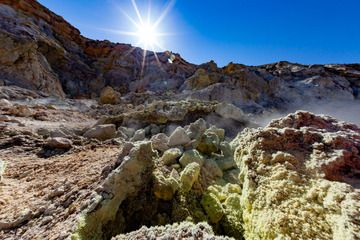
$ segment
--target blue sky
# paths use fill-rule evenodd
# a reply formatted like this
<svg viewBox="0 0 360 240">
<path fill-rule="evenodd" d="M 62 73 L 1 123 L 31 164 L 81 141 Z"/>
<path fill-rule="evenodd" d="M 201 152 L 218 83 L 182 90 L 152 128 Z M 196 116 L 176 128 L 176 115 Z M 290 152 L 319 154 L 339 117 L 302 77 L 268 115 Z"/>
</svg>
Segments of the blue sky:
<svg viewBox="0 0 360 240">
<path fill-rule="evenodd" d="M 159 40 L 164 49 L 179 53 L 187 60 L 197 64 L 213 60 L 222 66 L 232 61 L 249 65 L 258 65 L 283 60 L 308 64 L 323 63 L 353 63 L 360 62 L 360 0 L 226 0 L 209 0 L 203 1 L 177 0 L 167 15 L 159 26 L 159 31 L 172 34 L 163 37 Z M 110 30 L 129 31 L 134 31 L 134 27 L 121 11 L 124 11 L 136 20 L 136 15 L 130 0 L 39 0 L 49 9 L 62 16 L 81 31 L 84 36 L 101 40 L 106 39 L 117 42 L 136 44 L 139 39 L 115 33 Z M 151 0 L 152 17 L 153 21 L 159 16 L 169 1 L 163 0 Z M 146 16 L 150 0 L 136 0 L 142 15 Z"/>
</svg>

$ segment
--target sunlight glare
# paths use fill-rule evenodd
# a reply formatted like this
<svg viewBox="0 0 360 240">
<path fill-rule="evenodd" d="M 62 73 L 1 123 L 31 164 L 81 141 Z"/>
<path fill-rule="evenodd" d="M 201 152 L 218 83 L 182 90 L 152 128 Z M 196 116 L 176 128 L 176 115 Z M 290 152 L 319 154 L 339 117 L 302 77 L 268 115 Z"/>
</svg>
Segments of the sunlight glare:
<svg viewBox="0 0 360 240">
<path fill-rule="evenodd" d="M 146 23 L 142 23 L 144 24 L 139 25 L 138 30 L 136 34 L 138 36 L 139 40 L 139 44 L 144 45 L 144 48 L 150 50 L 147 48 L 151 48 L 151 50 L 153 50 L 158 41 L 157 36 L 158 35 L 157 31 L 153 25 Z"/>
</svg>

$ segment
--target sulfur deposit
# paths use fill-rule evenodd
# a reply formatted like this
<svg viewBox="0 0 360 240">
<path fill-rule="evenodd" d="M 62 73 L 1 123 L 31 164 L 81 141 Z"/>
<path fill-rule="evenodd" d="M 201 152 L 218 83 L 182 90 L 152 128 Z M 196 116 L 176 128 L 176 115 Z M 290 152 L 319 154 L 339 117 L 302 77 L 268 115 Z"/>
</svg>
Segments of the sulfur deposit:
<svg viewBox="0 0 360 240">
<path fill-rule="evenodd" d="M 360 209 L 359 173 L 360 165 L 360 129 L 355 125 L 339 122 L 329 117 L 317 116 L 307 112 L 297 112 L 286 117 L 272 122 L 263 129 L 249 129 L 241 133 L 236 140 L 239 144 L 235 156 L 236 162 L 241 170 L 240 179 L 242 188 L 241 203 L 246 239 L 360 239 L 360 227 L 359 223 Z"/>
</svg>

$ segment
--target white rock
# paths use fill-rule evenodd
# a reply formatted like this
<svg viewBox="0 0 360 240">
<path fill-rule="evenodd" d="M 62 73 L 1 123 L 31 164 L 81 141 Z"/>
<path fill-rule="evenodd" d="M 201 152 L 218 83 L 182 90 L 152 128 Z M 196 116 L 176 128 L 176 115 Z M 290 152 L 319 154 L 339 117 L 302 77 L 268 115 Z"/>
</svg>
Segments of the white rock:
<svg viewBox="0 0 360 240">
<path fill-rule="evenodd" d="M 215 112 L 222 117 L 226 119 L 232 119 L 237 121 L 241 121 L 243 122 L 248 120 L 247 117 L 241 109 L 232 104 L 224 103 L 219 103 L 216 107 Z"/>
<path fill-rule="evenodd" d="M 175 129 L 175 131 L 170 135 L 168 143 L 169 147 L 179 146 L 188 144 L 191 140 L 189 136 L 188 136 L 186 132 L 182 127 L 179 127 Z"/>
<path fill-rule="evenodd" d="M 6 99 L 0 99 L 0 107 L 6 107 L 4 108 L 11 107 L 12 106 L 11 102 Z"/>
<path fill-rule="evenodd" d="M 89 138 L 93 138 L 103 141 L 114 138 L 116 135 L 116 126 L 113 124 L 105 124 L 103 125 L 98 125 L 90 129 L 86 132 L 85 131 L 84 137 Z"/>
</svg>

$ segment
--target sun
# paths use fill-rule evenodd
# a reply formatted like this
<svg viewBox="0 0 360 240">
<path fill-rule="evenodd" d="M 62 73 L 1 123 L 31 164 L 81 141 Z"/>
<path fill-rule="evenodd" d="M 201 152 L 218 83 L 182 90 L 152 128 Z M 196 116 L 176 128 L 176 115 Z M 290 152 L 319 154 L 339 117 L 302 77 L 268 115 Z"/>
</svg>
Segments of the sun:
<svg viewBox="0 0 360 240">
<path fill-rule="evenodd" d="M 131 24 L 127 25 L 133 27 L 131 31 L 123 31 L 115 29 L 107 29 L 107 31 L 121 35 L 129 36 L 134 37 L 136 42 L 135 46 L 130 49 L 126 54 L 127 56 L 140 47 L 143 48 L 143 57 L 141 67 L 141 71 L 140 76 L 143 76 L 147 56 L 155 56 L 155 60 L 161 69 L 162 65 L 159 59 L 157 51 L 160 51 L 168 56 L 168 63 L 172 64 L 176 58 L 176 57 L 172 52 L 165 49 L 162 45 L 164 36 L 171 36 L 177 34 L 171 33 L 163 32 L 159 30 L 161 23 L 165 20 L 168 22 L 167 16 L 169 12 L 174 5 L 176 0 L 168 0 L 167 3 L 157 18 L 152 18 L 151 13 L 151 1 L 149 0 L 149 4 L 147 14 L 141 14 L 141 13 L 137 5 L 136 0 L 130 0 L 135 14 L 136 18 L 129 16 L 128 11 L 125 12 L 122 8 L 118 8 L 129 21 Z M 152 54 L 148 55 L 148 51 L 154 52 Z"/>
<path fill-rule="evenodd" d="M 142 23 L 136 27 L 138 28 L 136 34 L 136 35 L 138 38 L 139 43 L 141 46 L 142 44 L 144 48 L 148 50 L 154 50 L 155 47 L 159 42 L 158 36 L 159 34 L 156 28 L 156 26 L 154 26 L 149 23 Z"/>
<path fill-rule="evenodd" d="M 123 31 L 115 30 L 111 31 L 119 34 L 124 35 L 135 37 L 137 41 L 135 45 L 141 47 L 145 50 L 149 50 L 154 52 L 157 50 L 165 51 L 164 47 L 161 45 L 164 36 L 172 35 L 172 34 L 161 32 L 159 29 L 162 22 L 166 19 L 169 12 L 173 6 L 176 0 L 169 0 L 166 6 L 158 17 L 153 19 L 151 15 L 151 5 L 149 0 L 149 4 L 147 14 L 142 14 L 137 5 L 136 0 L 131 0 L 131 1 L 136 18 L 129 16 L 128 12 L 121 10 L 123 14 L 129 21 L 133 26 L 133 31 Z"/>
</svg>

